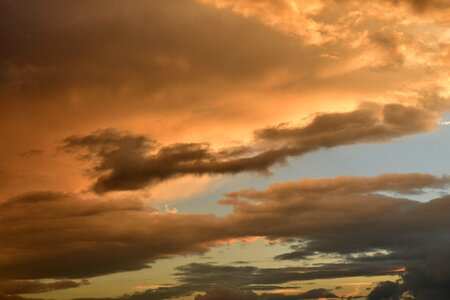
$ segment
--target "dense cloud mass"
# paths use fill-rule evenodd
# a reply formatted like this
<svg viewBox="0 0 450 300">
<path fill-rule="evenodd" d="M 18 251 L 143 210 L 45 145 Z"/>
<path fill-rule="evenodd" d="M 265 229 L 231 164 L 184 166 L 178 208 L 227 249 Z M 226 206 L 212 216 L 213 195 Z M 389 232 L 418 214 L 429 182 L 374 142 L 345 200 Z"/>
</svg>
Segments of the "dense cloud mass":
<svg viewBox="0 0 450 300">
<path fill-rule="evenodd" d="M 6 281 L 0 281 L 0 293 L 4 293 L 5 295 L 20 294 L 27 294 L 42 293 L 50 291 L 79 287 L 90 283 L 86 280 L 78 281 L 66 280 L 56 281 L 48 283 L 41 282 L 36 280 L 8 280 Z"/>
<path fill-rule="evenodd" d="M 235 299 L 278 300 L 317 299 L 319 298 L 332 299 L 340 298 L 328 290 L 322 288 L 309 290 L 301 293 L 295 292 L 297 282 L 317 279 L 342 278 L 356 276 L 369 276 L 392 275 L 398 274 L 398 271 L 389 269 L 394 267 L 389 265 L 379 266 L 372 266 L 361 264 L 348 263 L 336 264 L 325 264 L 313 267 L 260 268 L 251 266 L 235 266 L 194 263 L 178 267 L 176 274 L 179 284 L 168 287 L 162 287 L 131 295 L 125 295 L 119 298 L 132 300 L 147 299 L 159 300 L 190 295 L 196 292 L 206 292 L 195 299 Z M 268 293 L 269 290 L 294 290 L 289 293 Z M 283 287 L 287 283 L 295 284 L 290 287 Z M 257 295 L 254 291 L 259 292 Z"/>
<path fill-rule="evenodd" d="M 450 198 L 447 194 L 450 182 L 447 170 L 448 135 L 450 43 L 450 0 L 132 0 L 51 0 L 29 1 L 0 0 L 0 300 L 56 299 L 141 300 L 193 299 L 200 300 L 295 300 L 303 299 L 450 300 Z M 304 169 L 277 168 L 309 153 L 330 149 L 305 158 Z M 267 188 L 250 176 L 230 178 L 233 174 L 270 175 L 277 175 L 263 180 L 272 183 Z M 365 158 L 378 146 L 349 147 L 383 142 L 382 153 Z M 183 199 L 171 210 L 167 201 Z M 327 160 L 338 155 L 342 160 L 335 164 Z M 210 251 L 211 257 L 189 256 Z M 237 249 L 241 241 L 254 244 Z M 361 168 L 356 164 L 362 159 L 367 159 Z"/>
<path fill-rule="evenodd" d="M 151 260 L 173 254 L 204 250 L 206 245 L 215 239 L 215 225 L 218 219 L 210 215 L 187 215 L 183 216 L 158 214 L 152 209 L 147 208 L 141 201 L 125 201 L 105 199 L 83 199 L 75 195 L 59 194 L 48 192 L 23 195 L 1 203 L 0 208 L 2 217 L 0 221 L 1 253 L 4 262 L 0 267 L 0 279 L 77 278 L 145 268 Z"/>
<path fill-rule="evenodd" d="M 397 274 L 398 270 L 407 267 L 404 283 L 415 282 L 410 289 L 414 294 L 425 291 L 416 283 L 423 267 L 434 271 L 434 265 L 426 260 L 450 249 L 448 231 L 450 202 L 447 196 L 424 203 L 379 194 L 385 192 L 405 194 L 420 193 L 423 189 L 446 187 L 450 181 L 446 176 L 441 178 L 420 174 L 390 174 L 372 178 L 340 177 L 329 179 L 312 179 L 276 184 L 263 191 L 241 191 L 230 194 L 221 202 L 234 205 L 234 212 L 222 218 L 208 215 L 162 214 L 147 208 L 139 201 L 121 201 L 78 198 L 72 195 L 47 192 L 23 195 L 2 203 L 0 210 L 2 216 L 0 231 L 3 263 L 0 267 L 0 277 L 5 280 L 41 278 L 78 278 L 143 268 L 152 260 L 172 255 L 200 251 L 228 239 L 259 236 L 271 239 L 296 238 L 303 242 L 295 250 L 296 255 L 280 256 L 281 259 L 305 258 L 314 253 L 338 253 L 345 256 L 349 263 L 324 265 L 315 269 L 257 269 L 253 267 L 220 267 L 193 264 L 179 269 L 180 281 L 184 293 L 196 291 L 195 287 L 208 285 L 206 280 L 211 279 L 211 286 L 228 284 L 240 288 L 250 285 L 275 285 L 292 281 L 356 276 Z M 427 278 L 432 282 L 445 287 L 445 272 Z M 161 289 L 150 293 L 170 293 L 174 291 Z M 384 249 L 372 256 L 365 253 Z M 35 232 L 48 232 L 41 236 Z M 436 293 L 433 287 L 428 293 Z"/>
<path fill-rule="evenodd" d="M 415 193 L 426 187 L 446 186 L 449 178 L 438 178 L 415 174 L 408 175 L 388 175 L 372 178 L 338 177 L 334 179 L 306 179 L 301 181 L 276 184 L 264 191 L 243 191 L 229 194 L 229 198 L 221 202 L 234 205 L 235 212 L 230 216 L 234 223 L 240 224 L 239 229 L 252 231 L 253 235 L 273 237 L 303 235 L 308 243 L 299 247 L 300 254 L 305 251 L 334 252 L 345 254 L 368 251 L 372 249 L 393 249 L 420 256 L 434 247 L 446 246 L 447 234 L 444 229 L 448 224 L 445 216 L 448 212 L 448 196 L 425 203 L 393 198 L 378 193 L 384 191 L 389 191 L 402 194 Z M 271 227 L 260 226 L 260 224 L 272 224 Z M 395 231 L 395 236 L 384 233 Z M 442 239 L 435 238 L 442 234 Z M 380 257 L 374 257 L 369 259 L 375 260 Z"/>
<path fill-rule="evenodd" d="M 2 28 L 10 28 L 0 31 L 0 39 L 5 42 L 0 53 L 2 102 L 8 101 L 8 96 L 13 96 L 22 101 L 29 101 L 28 97 L 41 101 L 56 101 L 55 96 L 64 96 L 59 105 L 71 108 L 70 98 L 77 95 L 94 100 L 93 107 L 113 101 L 115 105 L 120 105 L 114 97 L 114 93 L 131 98 L 133 103 L 141 96 L 149 96 L 172 85 L 198 84 L 207 74 L 217 78 L 239 80 L 251 75 L 260 75 L 277 65 L 287 63 L 294 48 L 289 41 L 253 22 L 228 14 L 222 14 L 219 18 L 214 9 L 185 0 L 165 2 L 155 1 L 137 1 L 131 6 L 120 0 L 109 1 L 105 12 L 105 4 L 100 1 L 67 1 L 63 3 L 51 0 L 38 3 L 22 3 L 15 1 L 2 1 L 0 5 Z M 233 46 L 239 42 L 243 48 L 259 49 L 258 54 L 246 52 Z M 163 109 L 164 103 L 149 103 L 148 107 Z M 215 51 L 219 50 L 226 55 L 217 61 Z M 238 62 L 245 63 L 245 68 L 237 70 L 235 66 Z M 208 29 L 193 20 L 208 24 Z M 173 100 L 175 104 L 183 105 L 182 101 Z M 52 16 L 57 10 L 58 16 Z M 220 40 L 214 37 L 220 35 Z"/>
<path fill-rule="evenodd" d="M 255 131 L 255 139 L 254 144 L 219 150 L 212 150 L 209 144 L 193 143 L 181 143 L 158 147 L 155 141 L 141 135 L 122 134 L 112 129 L 98 131 L 86 136 L 72 136 L 65 139 L 63 148 L 69 151 L 86 151 L 85 158 L 94 157 L 100 162 L 91 169 L 98 177 L 93 187 L 96 192 L 101 193 L 111 191 L 134 190 L 179 176 L 188 175 L 221 174 L 233 174 L 248 171 L 267 173 L 272 165 L 283 162 L 290 156 L 297 156 L 320 149 L 360 143 L 384 142 L 400 137 L 432 130 L 437 124 L 438 116 L 431 111 L 418 107 L 395 104 L 380 105 L 369 103 L 352 112 L 319 114 L 309 124 L 302 126 L 282 126 L 270 127 Z"/>
<path fill-rule="evenodd" d="M 400 285 L 398 282 L 385 281 L 386 282 L 380 282 L 369 294 L 367 299 L 370 300 L 380 300 L 384 299 L 399 300 L 402 295 L 403 294 L 401 290 Z"/>
</svg>

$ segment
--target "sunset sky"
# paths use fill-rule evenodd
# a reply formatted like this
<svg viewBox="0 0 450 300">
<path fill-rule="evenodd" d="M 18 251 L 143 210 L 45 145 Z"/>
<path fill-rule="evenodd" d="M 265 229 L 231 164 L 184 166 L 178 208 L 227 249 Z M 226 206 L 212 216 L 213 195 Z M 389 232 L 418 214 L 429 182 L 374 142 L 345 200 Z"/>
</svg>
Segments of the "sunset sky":
<svg viewBox="0 0 450 300">
<path fill-rule="evenodd" d="M 305 299 L 450 300 L 450 0 L 105 0 L 0 0 L 0 300 L 48 299 L 61 300 L 292 300 Z"/>
</svg>

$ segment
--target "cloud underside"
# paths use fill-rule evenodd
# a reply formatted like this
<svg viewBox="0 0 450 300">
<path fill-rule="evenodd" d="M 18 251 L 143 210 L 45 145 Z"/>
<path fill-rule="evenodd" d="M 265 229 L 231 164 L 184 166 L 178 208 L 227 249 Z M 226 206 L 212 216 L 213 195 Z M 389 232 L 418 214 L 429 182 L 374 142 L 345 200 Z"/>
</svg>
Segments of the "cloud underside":
<svg viewBox="0 0 450 300">
<path fill-rule="evenodd" d="M 224 217 L 194 214 L 162 214 L 146 207 L 141 201 L 117 201 L 100 198 L 82 199 L 75 195 L 46 192 L 22 195 L 1 204 L 0 255 L 4 258 L 0 268 L 0 277 L 4 280 L 51 278 L 80 278 L 145 268 L 153 260 L 180 254 L 199 252 L 232 239 L 258 236 L 272 240 L 283 239 L 299 240 L 299 244 L 293 246 L 295 252 L 280 256 L 279 259 L 295 259 L 306 258 L 314 253 L 345 255 L 349 264 L 324 266 L 311 269 L 291 270 L 261 270 L 243 269 L 256 276 L 253 284 L 278 284 L 296 280 L 306 280 L 368 275 L 388 275 L 397 274 L 397 270 L 404 267 L 414 270 L 423 267 L 430 257 L 440 258 L 449 248 L 449 220 L 450 200 L 446 196 L 426 203 L 388 196 L 379 192 L 404 194 L 419 193 L 426 188 L 444 188 L 450 181 L 446 176 L 441 178 L 420 174 L 389 174 L 371 178 L 349 177 L 338 177 L 330 179 L 309 179 L 271 185 L 268 189 L 259 191 L 250 190 L 231 193 L 221 203 L 233 205 L 235 210 L 229 215 Z M 374 255 L 363 254 L 377 249 L 384 250 Z M 273 274 L 281 274 L 280 279 Z M 236 287 L 246 287 L 240 283 Z"/>
<path fill-rule="evenodd" d="M 160 146 L 154 141 L 146 136 L 121 133 L 113 129 L 100 130 L 85 136 L 72 136 L 65 139 L 63 147 L 66 151 L 79 153 L 81 158 L 99 161 L 90 169 L 97 178 L 92 188 L 98 193 L 125 190 L 137 190 L 167 180 L 185 175 L 237 174 L 243 172 L 253 172 L 268 173 L 271 166 L 285 162 L 288 157 L 298 156 L 321 149 L 354 144 L 384 142 L 400 137 L 429 131 L 435 128 L 439 120 L 437 112 L 420 106 L 409 106 L 398 104 L 379 105 L 374 103 L 366 103 L 354 111 L 339 113 L 326 113 L 317 115 L 309 124 L 298 126 L 283 124 L 254 131 L 253 143 L 215 150 L 207 143 L 182 143 Z"/>
</svg>

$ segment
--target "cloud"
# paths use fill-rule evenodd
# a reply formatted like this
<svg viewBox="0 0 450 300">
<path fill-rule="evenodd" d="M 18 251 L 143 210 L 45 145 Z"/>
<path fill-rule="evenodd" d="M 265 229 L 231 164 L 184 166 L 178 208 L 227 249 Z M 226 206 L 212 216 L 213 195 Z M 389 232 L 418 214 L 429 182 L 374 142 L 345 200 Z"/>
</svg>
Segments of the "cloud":
<svg viewBox="0 0 450 300">
<path fill-rule="evenodd" d="M 449 248 L 443 248 L 434 255 L 427 258 L 425 264 L 409 268 L 403 276 L 403 282 L 402 286 L 404 290 L 409 291 L 413 295 L 416 300 L 424 300 L 431 299 L 442 300 L 449 299 L 450 295 L 450 261 Z"/>
<path fill-rule="evenodd" d="M 34 298 L 26 298 L 16 295 L 7 295 L 3 293 L 0 290 L 0 300 L 40 300 L 42 299 Z"/>
<path fill-rule="evenodd" d="M 448 257 L 449 199 L 446 195 L 426 203 L 408 200 L 408 194 L 447 186 L 448 178 L 414 174 L 392 174 L 371 178 L 343 177 L 286 182 L 258 191 L 243 190 L 228 194 L 222 203 L 234 206 L 233 213 L 223 217 L 207 214 L 161 213 L 137 199 L 114 199 L 106 192 L 142 189 L 180 177 L 254 172 L 267 174 L 288 159 L 321 149 L 364 143 L 379 143 L 433 130 L 449 107 L 446 95 L 449 56 L 444 27 L 448 25 L 449 3 L 444 0 L 317 1 L 221 0 L 136 1 L 130 6 L 119 0 L 101 2 L 44 0 L 25 4 L 18 1 L 0 1 L 0 128 L 2 139 L 0 233 L 0 299 L 21 299 L 16 293 L 46 291 L 74 287 L 85 282 L 69 280 L 146 268 L 156 259 L 201 252 L 232 239 L 255 237 L 295 242 L 290 252 L 277 255 L 278 260 L 307 260 L 318 255 L 342 257 L 343 263 L 296 269 L 231 268 L 227 266 L 191 265 L 178 268 L 180 285 L 150 290 L 132 297 L 163 299 L 205 291 L 204 273 L 209 275 L 208 289 L 218 284 L 234 290 L 212 291 L 201 297 L 211 297 L 222 292 L 238 297 L 266 291 L 290 281 L 351 276 L 396 274 L 406 268 L 400 287 L 420 300 L 448 299 Z M 313 109 L 323 111 L 301 125 L 284 123 L 255 130 L 253 140 L 233 147 L 221 146 L 253 128 L 306 116 Z M 413 91 L 421 90 L 417 104 L 383 104 L 365 103 L 350 112 L 349 107 L 362 99 L 397 101 L 391 94 L 400 91 L 408 103 L 413 103 Z M 48 144 L 67 136 L 63 148 L 81 158 L 83 163 L 69 161 L 67 155 L 51 155 Z M 87 184 L 79 169 L 86 165 L 96 194 L 53 191 L 56 187 L 64 191 L 83 190 Z M 297 295 L 264 295 L 285 299 L 327 294 L 327 290 L 316 290 Z M 121 131 L 125 127 L 136 133 L 143 132 L 158 138 Z M 10 195 L 38 189 L 49 191 Z"/>
<path fill-rule="evenodd" d="M 324 265 L 319 267 L 309 268 L 276 268 L 268 269 L 253 267 L 237 267 L 225 265 L 203 264 L 194 263 L 187 265 L 178 267 L 176 275 L 178 284 L 151 289 L 144 292 L 140 292 L 121 296 L 114 298 L 80 298 L 75 300 L 93 300 L 122 299 L 137 300 L 152 299 L 156 300 L 169 299 L 188 296 L 201 292 L 205 292 L 205 295 L 198 295 L 199 299 L 209 299 L 209 297 L 220 297 L 217 299 L 234 299 L 231 297 L 254 297 L 257 295 L 252 291 L 264 291 L 255 299 L 268 300 L 287 300 L 302 299 L 331 298 L 333 299 L 338 298 L 328 290 L 319 288 L 296 294 L 292 293 L 286 294 L 274 293 L 266 293 L 266 291 L 277 290 L 281 289 L 289 291 L 289 287 L 284 287 L 267 284 L 258 284 L 262 281 L 276 281 L 282 283 L 293 281 L 302 280 L 306 278 L 317 278 L 319 271 L 326 271 L 329 267 L 334 268 L 339 268 L 341 272 L 337 277 L 353 276 L 355 273 L 354 269 L 361 268 L 354 265 Z M 366 271 L 358 270 L 364 274 L 372 275 L 371 270 L 366 269 Z M 376 275 L 393 273 L 384 273 L 387 271 L 376 272 L 372 270 Z"/>
<path fill-rule="evenodd" d="M 387 299 L 398 300 L 403 299 L 410 300 L 426 300 L 430 299 L 443 300 L 450 298 L 450 275 L 449 271 L 450 261 L 447 247 L 435 255 L 427 258 L 425 263 L 419 266 L 409 267 L 403 275 L 402 273 L 402 279 L 396 282 L 381 282 L 372 290 L 368 296 L 367 300 L 378 300 Z"/>
<path fill-rule="evenodd" d="M 195 300 L 220 300 L 224 299 L 235 300 L 279 300 L 320 299 L 337 299 L 338 297 L 325 289 L 316 289 L 308 291 L 304 293 L 294 295 L 272 294 L 266 294 L 258 295 L 252 292 L 240 291 L 233 290 L 221 287 L 219 287 L 208 291 L 207 291 L 205 295 L 200 296 L 196 296 Z"/>
<path fill-rule="evenodd" d="M 304 293 L 297 296 L 299 300 L 300 299 L 310 299 L 327 298 L 325 299 L 332 298 L 338 298 L 337 296 L 332 293 L 328 290 L 321 288 L 317 289 L 310 290 Z"/>
<path fill-rule="evenodd" d="M 5 25 L 17 24 L 13 29 L 2 31 L 2 40 L 8 42 L 0 57 L 2 65 L 2 87 L 16 96 L 30 96 L 46 102 L 45 97 L 64 94 L 69 97 L 71 88 L 76 95 L 95 96 L 88 91 L 106 98 L 95 100 L 105 103 L 113 96 L 105 90 L 115 86 L 114 91 L 135 99 L 137 95 L 149 95 L 172 84 L 194 84 L 208 73 L 217 78 L 238 80 L 252 74 L 261 74 L 288 59 L 281 57 L 281 53 L 288 54 L 292 49 L 283 37 L 279 37 L 262 26 L 230 14 L 218 14 L 215 10 L 191 1 L 180 0 L 175 3 L 164 3 L 157 1 L 138 1 L 132 6 L 124 8 L 121 1 L 109 1 L 107 14 L 103 9 L 104 5 L 99 2 L 85 3 L 70 1 L 64 5 L 52 0 L 46 0 L 39 5 L 30 4 L 25 6 L 19 3 L 5 1 L 1 3 L 2 18 Z M 239 61 L 246 65 L 245 70 L 237 70 L 234 66 Z M 53 49 L 50 54 L 40 44 L 41 40 Z M 209 24 L 208 31 L 193 20 Z M 217 51 L 223 54 L 222 60 L 215 59 Z M 239 42 L 247 51 L 233 47 Z M 273 44 L 267 40 L 278 40 L 281 44 Z M 28 39 L 21 36 L 25 32 L 29 32 Z M 34 96 L 29 94 L 30 88 L 34 88 Z M 251 51 L 257 44 L 260 51 Z M 56 10 L 59 17 L 51 18 Z M 214 36 L 220 33 L 220 39 Z M 192 14 L 185 14 L 186 9 Z"/>
<path fill-rule="evenodd" d="M 73 300 L 108 300 L 113 299 L 126 300 L 138 300 L 151 299 L 155 300 L 174 299 L 183 296 L 187 296 L 191 295 L 195 292 L 205 292 L 204 294 L 195 296 L 195 300 L 220 300 L 224 299 L 231 300 L 288 300 L 311 299 L 338 299 L 338 297 L 327 290 L 322 288 L 310 290 L 306 292 L 298 294 L 292 294 L 264 293 L 259 295 L 251 291 L 247 291 L 243 290 L 220 286 L 215 286 L 211 288 L 198 286 L 180 285 L 179 286 L 165 287 L 147 291 L 142 293 L 137 293 L 130 295 L 125 295 L 115 298 L 78 298 Z"/>
<path fill-rule="evenodd" d="M 2 202 L 0 206 L 0 254 L 3 262 L 0 266 L 0 277 L 3 281 L 25 279 L 60 278 L 81 278 L 145 268 L 155 259 L 203 251 L 228 240 L 257 236 L 272 240 L 293 239 L 302 242 L 293 250 L 302 252 L 304 258 L 314 253 L 340 255 L 345 262 L 311 267 L 302 267 L 263 269 L 250 266 L 225 266 L 205 264 L 192 264 L 179 267 L 176 274 L 179 283 L 175 289 L 165 287 L 147 291 L 152 295 L 183 295 L 217 285 L 240 289 L 264 289 L 292 281 L 362 276 L 395 275 L 406 267 L 408 271 L 424 268 L 428 259 L 450 248 L 448 235 L 450 199 L 445 196 L 425 203 L 389 196 L 385 192 L 406 196 L 411 193 L 420 193 L 427 189 L 437 189 L 447 187 L 450 181 L 448 177 L 437 177 L 421 174 L 388 174 L 375 177 L 339 177 L 328 179 L 311 179 L 275 184 L 262 191 L 246 190 L 230 193 L 222 203 L 234 205 L 233 212 L 223 217 L 199 214 L 159 213 L 138 200 L 127 200 L 49 192 L 44 192 L 21 195 Z M 446 272 L 438 272 L 429 279 L 439 283 L 440 278 L 446 278 Z M 405 277 L 405 282 L 412 282 L 414 277 Z M 279 256 L 283 259 L 296 257 Z"/>
<path fill-rule="evenodd" d="M 0 255 L 4 263 L 0 266 L 0 278 L 5 280 L 51 278 L 80 278 L 145 268 L 152 260 L 176 254 L 189 253 L 204 250 L 214 241 L 222 238 L 222 233 L 216 236 L 214 225 L 218 220 L 213 215 L 195 215 L 161 214 L 137 200 L 119 200 L 82 197 L 78 195 L 43 192 L 22 195 L 1 203 Z"/>
<path fill-rule="evenodd" d="M 445 216 L 450 210 L 448 195 L 422 204 L 401 198 L 395 199 L 378 194 L 385 189 L 399 194 L 417 193 L 427 186 L 448 186 L 448 178 L 440 183 L 434 179 L 410 174 L 406 176 L 388 175 L 368 179 L 344 177 L 325 180 L 321 179 L 276 184 L 263 191 L 243 191 L 230 194 L 224 202 L 234 205 L 235 211 L 231 217 L 238 228 L 245 228 L 260 235 L 275 239 L 282 237 L 288 238 L 297 235 L 300 239 L 299 245 L 293 247 L 295 251 L 277 256 L 283 260 L 304 260 L 319 254 L 342 255 L 348 262 L 373 267 L 378 267 L 400 272 L 406 268 L 401 289 L 394 289 L 392 284 L 381 285 L 372 294 L 373 299 L 377 299 L 386 293 L 396 292 L 398 296 L 407 292 L 411 294 L 417 299 L 448 299 L 449 292 L 447 288 L 450 277 L 444 266 L 449 262 L 446 253 L 450 250 L 449 235 L 446 229 L 450 224 Z M 336 275 L 329 273 L 322 278 L 331 278 Z M 324 266 L 324 274 L 333 269 Z M 270 224 L 270 226 L 261 226 L 261 224 Z"/>
<path fill-rule="evenodd" d="M 399 283 L 395 282 L 387 281 L 383 282 L 380 282 L 369 294 L 367 299 L 370 300 L 381 300 L 385 299 L 396 300 L 400 300 L 400 298 L 403 292 L 401 290 Z"/>
<path fill-rule="evenodd" d="M 76 288 L 90 283 L 87 280 L 77 281 L 68 280 L 56 281 L 48 283 L 41 282 L 36 280 L 29 280 L 31 281 L 23 280 L 10 280 L 8 281 L 0 281 L 0 291 L 6 295 L 21 294 L 28 294 L 41 293 L 63 289 Z"/>
<path fill-rule="evenodd" d="M 147 133 L 165 145 L 178 141 L 187 144 L 208 141 L 213 147 L 241 138 L 253 128 L 304 117 L 318 111 L 345 111 L 363 99 L 396 101 L 392 93 L 446 85 L 448 46 L 441 36 L 442 28 L 432 17 L 423 22 L 422 16 L 398 6 L 387 5 L 388 1 L 326 1 L 325 5 L 320 1 L 225 1 L 213 6 L 187 0 L 165 1 L 136 1 L 133 6 L 124 7 L 121 0 L 111 0 L 107 4 L 99 2 L 69 1 L 63 5 L 56 0 L 43 0 L 43 2 L 24 5 L 16 1 L 1 1 L 0 8 L 2 51 L 0 55 L 0 128 L 3 139 L 4 158 L 0 167 L 3 175 L 0 181 L 2 196 L 9 197 L 20 191 L 60 188 L 69 191 L 81 190 L 87 183 L 79 164 L 64 156 L 55 156 L 49 151 L 35 155 L 16 155 L 34 149 L 48 149 L 53 142 L 67 136 L 109 127 Z M 245 168 L 240 166 L 225 166 L 227 172 L 233 168 Z M 224 3 L 229 9 L 216 9 Z M 66 170 L 71 170 L 71 176 L 66 176 Z M 270 160 L 269 155 L 259 159 Z"/>
<path fill-rule="evenodd" d="M 406 0 L 400 1 L 396 0 L 392 0 L 390 1 L 394 3 L 403 2 L 408 3 L 418 10 L 422 12 L 428 9 L 432 10 L 436 10 L 449 9 L 450 7 L 450 6 L 447 1 L 443 0 Z"/>
<path fill-rule="evenodd" d="M 236 291 L 224 288 L 222 288 L 218 287 L 209 291 L 204 295 L 198 296 L 195 297 L 195 300 L 218 300 L 222 299 L 239 300 L 257 300 L 259 299 L 258 295 L 250 291 Z"/>
<path fill-rule="evenodd" d="M 217 285 L 241 289 L 266 290 L 262 288 L 260 289 L 254 287 L 262 287 L 267 285 L 273 289 L 281 288 L 274 286 L 296 281 L 303 281 L 319 279 L 340 278 L 356 276 L 365 276 L 394 275 L 399 273 L 391 269 L 387 264 L 383 266 L 377 265 L 369 265 L 358 263 L 337 263 L 323 264 L 313 267 L 295 267 L 273 268 L 260 268 L 252 266 L 241 266 L 217 265 L 197 263 L 193 263 L 176 268 L 177 272 L 178 280 L 182 285 L 187 285 L 199 288 L 213 287 Z"/>
<path fill-rule="evenodd" d="M 264 173 L 268 173 L 271 166 L 285 162 L 288 157 L 299 156 L 312 151 L 346 145 L 363 143 L 386 142 L 403 136 L 430 131 L 437 126 L 438 116 L 434 113 L 420 107 L 391 104 L 382 105 L 367 103 L 353 111 L 341 113 L 326 113 L 315 116 L 309 124 L 298 126 L 289 126 L 283 125 L 256 130 L 254 143 L 238 147 L 215 150 L 207 143 L 182 143 L 158 146 L 156 142 L 145 136 L 121 133 L 113 129 L 100 130 L 85 136 L 71 136 L 65 139 L 63 148 L 68 151 L 84 153 L 84 157 L 92 158 L 98 162 L 92 169 L 93 174 L 97 176 L 93 189 L 98 193 L 125 190 L 135 190 L 180 176 L 193 175 L 232 174 L 250 171 Z"/>
</svg>

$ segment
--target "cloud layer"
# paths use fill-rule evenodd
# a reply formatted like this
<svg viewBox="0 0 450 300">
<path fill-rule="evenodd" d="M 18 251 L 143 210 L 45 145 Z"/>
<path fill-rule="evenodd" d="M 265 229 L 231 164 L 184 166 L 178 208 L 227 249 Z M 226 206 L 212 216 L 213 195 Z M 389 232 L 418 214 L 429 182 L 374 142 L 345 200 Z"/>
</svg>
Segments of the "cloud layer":
<svg viewBox="0 0 450 300">
<path fill-rule="evenodd" d="M 264 173 L 268 173 L 271 166 L 285 162 L 287 158 L 301 155 L 321 149 L 353 144 L 365 143 L 384 142 L 407 135 L 430 131 L 437 126 L 438 116 L 435 112 L 419 107 L 396 104 L 379 105 L 372 103 L 368 103 L 353 111 L 341 113 L 326 113 L 315 116 L 309 124 L 298 126 L 279 125 L 254 131 L 255 141 L 251 144 L 215 150 L 207 143 L 182 143 L 160 146 L 154 141 L 145 136 L 120 133 L 112 129 L 97 131 L 85 136 L 72 136 L 65 139 L 63 148 L 68 151 L 81 152 L 84 158 L 92 158 L 99 162 L 91 169 L 97 178 L 93 188 L 98 193 L 125 190 L 135 190 L 167 180 L 185 175 L 233 174 L 250 171 Z"/>
<path fill-rule="evenodd" d="M 0 268 L 0 277 L 4 280 L 50 278 L 79 278 L 144 268 L 154 259 L 201 251 L 230 239 L 259 236 L 273 240 L 284 239 L 297 239 L 299 243 L 292 253 L 280 255 L 278 259 L 305 259 L 316 254 L 339 254 L 348 261 L 342 264 L 329 264 L 315 268 L 260 269 L 249 267 L 225 267 L 219 270 L 212 266 L 195 264 L 179 269 L 184 293 L 196 291 L 193 287 L 205 286 L 205 278 L 211 278 L 211 284 L 235 283 L 234 287 L 242 288 L 249 284 L 264 285 L 275 285 L 292 281 L 356 276 L 397 274 L 405 266 L 408 271 L 404 282 L 413 282 L 423 268 L 435 268 L 428 263 L 429 259 L 442 257 L 450 247 L 448 234 L 450 201 L 447 196 L 424 203 L 385 195 L 386 192 L 404 194 L 419 193 L 425 189 L 446 187 L 450 182 L 449 178 L 418 174 L 388 174 L 373 178 L 343 177 L 328 179 L 312 179 L 276 184 L 263 191 L 240 191 L 230 194 L 222 203 L 234 205 L 234 210 L 229 216 L 217 217 L 212 215 L 162 214 L 146 207 L 139 201 L 117 201 L 95 198 L 84 199 L 74 195 L 46 192 L 22 195 L 2 203 L 0 210 L 2 215 L 0 235 L 3 262 Z M 428 280 L 435 282 L 446 275 L 438 275 Z M 212 274 L 204 277 L 210 269 Z"/>
<path fill-rule="evenodd" d="M 361 276 L 384 276 L 374 290 L 352 293 L 373 300 L 390 299 L 449 300 L 450 198 L 445 193 L 427 202 L 412 200 L 424 192 L 447 191 L 450 177 L 420 174 L 386 174 L 375 177 L 342 176 L 324 179 L 306 179 L 273 184 L 262 190 L 244 190 L 227 185 L 222 203 L 232 212 L 218 216 L 221 210 L 198 213 L 199 198 L 186 214 L 167 208 L 163 214 L 146 199 L 149 191 L 155 192 L 157 184 L 164 183 L 163 190 L 178 190 L 187 197 L 186 190 L 171 180 L 204 176 L 229 175 L 247 172 L 267 175 L 290 160 L 318 150 L 360 144 L 393 142 L 410 135 L 428 133 L 447 121 L 441 120 L 450 109 L 448 73 L 450 62 L 450 2 L 446 0 L 175 0 L 97 1 L 66 0 L 0 1 L 0 273 L 0 299 L 21 300 L 21 295 L 48 293 L 70 295 L 70 289 L 97 283 L 95 276 L 150 268 L 155 260 L 205 252 L 210 248 L 243 239 L 285 243 L 291 248 L 275 253 L 269 267 L 250 262 L 238 264 L 185 262 L 174 270 L 172 285 L 152 284 L 155 288 L 117 297 L 124 300 L 173 298 L 278 300 L 344 297 L 343 290 L 301 287 L 302 281 Z M 434 172 L 431 167 L 407 172 Z M 428 157 L 422 156 L 419 165 L 428 163 Z"/>
</svg>

